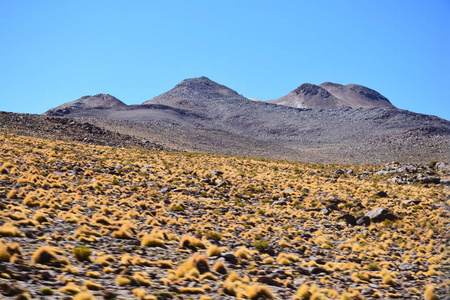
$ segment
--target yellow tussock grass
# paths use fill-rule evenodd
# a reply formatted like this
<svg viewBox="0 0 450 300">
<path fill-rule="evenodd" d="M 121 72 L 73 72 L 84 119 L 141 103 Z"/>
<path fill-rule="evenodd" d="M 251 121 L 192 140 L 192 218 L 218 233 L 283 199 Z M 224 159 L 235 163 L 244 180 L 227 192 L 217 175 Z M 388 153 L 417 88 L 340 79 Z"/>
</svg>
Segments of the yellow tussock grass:
<svg viewBox="0 0 450 300">
<path fill-rule="evenodd" d="M 247 296 L 248 299 L 256 300 L 259 299 L 264 299 L 271 300 L 275 299 L 273 294 L 271 290 L 266 286 L 262 285 L 250 285 L 245 288 L 245 292 Z"/>
<path fill-rule="evenodd" d="M 73 297 L 73 300 L 96 300 L 96 298 L 89 292 L 81 292 L 77 294 Z"/>
</svg>

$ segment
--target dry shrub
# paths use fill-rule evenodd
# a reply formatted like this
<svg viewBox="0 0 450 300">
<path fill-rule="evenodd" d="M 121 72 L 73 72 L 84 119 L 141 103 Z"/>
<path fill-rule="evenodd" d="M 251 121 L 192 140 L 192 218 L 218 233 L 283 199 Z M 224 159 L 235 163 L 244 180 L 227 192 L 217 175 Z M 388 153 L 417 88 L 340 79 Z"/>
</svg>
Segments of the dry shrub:
<svg viewBox="0 0 450 300">
<path fill-rule="evenodd" d="M 24 204 L 28 206 L 38 206 L 40 203 L 37 196 L 33 193 L 30 193 L 26 195 L 26 196 L 23 200 Z"/>
<path fill-rule="evenodd" d="M 222 260 L 217 260 L 214 264 L 213 266 L 213 270 L 221 274 L 227 274 L 227 269 L 225 265 Z"/>
<path fill-rule="evenodd" d="M 75 247 L 73 250 L 73 254 L 76 259 L 80 261 L 90 261 L 90 257 L 92 253 L 92 250 L 88 247 L 84 245 L 82 245 Z"/>
<path fill-rule="evenodd" d="M 4 225 L 0 227 L 0 236 L 18 237 L 22 237 L 26 236 L 24 234 L 20 232 L 18 228 L 11 224 L 4 224 Z"/>
<path fill-rule="evenodd" d="M 200 274 L 203 274 L 209 271 L 209 267 L 207 258 L 203 255 L 199 255 L 198 253 L 195 253 L 194 256 L 190 257 L 184 264 L 183 266 L 186 271 L 189 272 L 193 269 L 197 269 Z"/>
<path fill-rule="evenodd" d="M 222 252 L 220 248 L 216 245 L 211 245 L 207 250 L 207 256 L 211 257 L 212 256 L 221 256 Z"/>
<path fill-rule="evenodd" d="M 89 292 L 79 292 L 81 293 L 77 293 L 73 298 L 73 300 L 94 300 L 96 299 L 93 294 L 92 294 Z"/>
<path fill-rule="evenodd" d="M 9 251 L 8 250 L 7 245 L 6 245 L 0 241 L 0 261 L 9 262 L 11 255 Z"/>
<path fill-rule="evenodd" d="M 165 246 L 164 240 L 158 238 L 150 235 L 145 235 L 142 239 L 141 244 L 142 246 L 151 247 L 164 247 L 164 244 Z"/>
<path fill-rule="evenodd" d="M 84 282 L 84 286 L 89 290 L 100 290 L 102 289 L 102 285 L 94 282 L 90 280 L 87 280 Z"/>
<path fill-rule="evenodd" d="M 61 262 L 58 258 L 55 249 L 49 246 L 43 246 L 36 250 L 32 256 L 32 261 L 35 263 L 43 264 L 48 265 L 53 265 L 58 264 Z"/>
<path fill-rule="evenodd" d="M 273 300 L 274 296 L 272 292 L 267 286 L 259 285 L 251 285 L 246 287 L 245 291 L 248 299 L 257 300 L 264 300 L 262 299 Z"/>
</svg>

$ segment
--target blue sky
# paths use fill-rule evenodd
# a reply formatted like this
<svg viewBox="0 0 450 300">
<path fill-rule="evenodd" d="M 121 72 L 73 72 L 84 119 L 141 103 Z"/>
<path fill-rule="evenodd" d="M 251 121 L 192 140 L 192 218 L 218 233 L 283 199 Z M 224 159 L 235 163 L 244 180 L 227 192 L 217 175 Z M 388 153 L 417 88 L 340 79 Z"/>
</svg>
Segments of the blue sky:
<svg viewBox="0 0 450 300">
<path fill-rule="evenodd" d="M 348 1 L 344 0 L 312 1 L 190 0 L 166 1 L 62 0 L 51 1 L 0 0 L 0 111 L 40 113 L 66 102 L 97 93 L 109 93 L 128 104 L 139 104 L 169 90 L 184 78 L 204 76 L 227 86 L 248 97 L 270 100 L 283 96 L 305 82 L 317 84 L 328 81 L 344 84 L 357 83 L 374 89 L 390 99 L 393 104 L 400 108 L 450 119 L 450 0 Z"/>
</svg>

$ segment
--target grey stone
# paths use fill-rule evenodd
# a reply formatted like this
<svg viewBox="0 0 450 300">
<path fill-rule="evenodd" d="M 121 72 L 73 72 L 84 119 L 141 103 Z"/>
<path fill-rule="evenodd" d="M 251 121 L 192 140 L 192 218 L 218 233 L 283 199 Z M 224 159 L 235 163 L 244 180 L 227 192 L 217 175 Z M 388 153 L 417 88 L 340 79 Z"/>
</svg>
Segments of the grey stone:
<svg viewBox="0 0 450 300">
<path fill-rule="evenodd" d="M 356 221 L 356 224 L 359 225 L 369 226 L 371 222 L 371 219 L 368 217 L 364 215 L 365 216 L 359 216 Z"/>
<path fill-rule="evenodd" d="M 366 213 L 364 216 L 369 217 L 371 221 L 377 223 L 377 222 L 381 222 L 385 220 L 389 220 L 393 221 L 399 219 L 399 217 L 398 217 L 385 208 L 381 207 L 378 207 Z"/>
</svg>

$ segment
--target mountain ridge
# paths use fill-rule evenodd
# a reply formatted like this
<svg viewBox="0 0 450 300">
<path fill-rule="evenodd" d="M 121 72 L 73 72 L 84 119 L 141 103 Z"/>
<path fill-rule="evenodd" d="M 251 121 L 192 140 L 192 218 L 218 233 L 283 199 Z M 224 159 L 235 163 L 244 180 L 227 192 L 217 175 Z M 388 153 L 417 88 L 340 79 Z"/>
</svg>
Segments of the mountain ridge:
<svg viewBox="0 0 450 300">
<path fill-rule="evenodd" d="M 212 101 L 227 101 L 232 100 L 262 102 L 298 108 L 325 109 L 360 108 L 387 107 L 395 107 L 388 99 L 376 91 L 361 85 L 353 84 L 342 85 L 330 82 L 325 82 L 319 85 L 308 83 L 304 83 L 286 95 L 274 100 L 262 101 L 244 97 L 236 91 L 218 83 L 204 76 L 191 78 L 183 80 L 170 90 L 164 93 L 145 101 L 139 105 L 156 104 L 161 104 L 174 107 L 191 109 L 200 108 L 204 101 L 208 99 Z M 129 106 L 112 95 L 106 94 L 97 94 L 84 96 L 78 99 L 62 104 L 43 113 L 43 115 L 57 115 L 62 116 L 69 113 L 85 109 L 97 108 L 124 108 Z"/>
<path fill-rule="evenodd" d="M 201 151 L 228 154 L 249 155 L 311 161 L 322 160 L 332 160 L 338 162 L 376 163 L 406 158 L 419 161 L 436 159 L 441 160 L 450 160 L 448 152 L 450 131 L 450 122 L 440 118 L 399 109 L 392 105 L 380 94 L 373 90 L 352 84 L 346 86 L 329 83 L 320 85 L 304 84 L 290 93 L 311 98 L 317 96 L 319 100 L 328 98 L 328 103 L 334 103 L 339 108 L 299 108 L 262 101 L 256 101 L 248 99 L 229 88 L 204 77 L 185 79 L 167 92 L 150 99 L 139 105 L 112 105 L 108 107 L 96 107 L 92 104 L 86 108 L 59 110 L 49 110 L 50 115 L 74 118 L 78 117 L 90 119 L 97 126 L 159 143 L 167 144 L 172 148 L 190 151 Z M 321 86 L 342 90 L 344 94 L 365 96 L 359 103 L 368 100 L 383 103 L 382 107 L 363 107 L 353 108 L 341 101 Z M 258 151 L 254 151 L 259 147 L 263 147 Z"/>
</svg>

